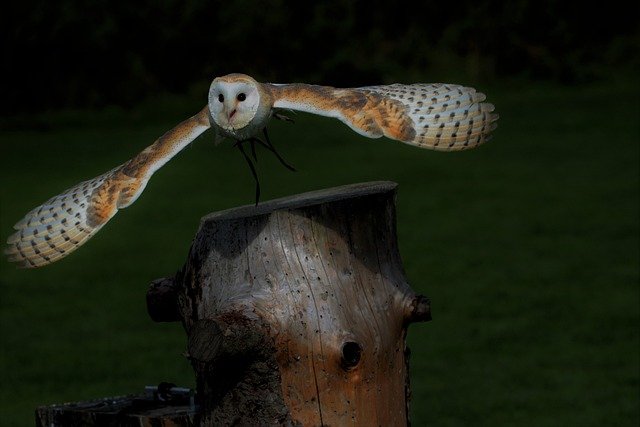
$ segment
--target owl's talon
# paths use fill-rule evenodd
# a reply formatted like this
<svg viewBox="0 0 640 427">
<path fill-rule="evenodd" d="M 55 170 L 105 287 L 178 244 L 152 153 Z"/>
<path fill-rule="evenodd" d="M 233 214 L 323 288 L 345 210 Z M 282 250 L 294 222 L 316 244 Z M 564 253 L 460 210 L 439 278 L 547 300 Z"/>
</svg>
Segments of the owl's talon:
<svg viewBox="0 0 640 427">
<path fill-rule="evenodd" d="M 273 115 L 274 118 L 282 121 L 294 124 L 295 122 L 296 121 L 292 118 L 284 114 L 278 112 L 274 112 Z"/>
</svg>

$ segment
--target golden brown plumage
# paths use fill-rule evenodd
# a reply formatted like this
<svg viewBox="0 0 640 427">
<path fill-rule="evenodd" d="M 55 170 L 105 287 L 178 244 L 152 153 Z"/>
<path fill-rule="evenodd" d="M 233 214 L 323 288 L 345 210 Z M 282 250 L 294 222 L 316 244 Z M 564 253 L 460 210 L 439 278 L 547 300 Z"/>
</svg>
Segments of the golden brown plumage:
<svg viewBox="0 0 640 427">
<path fill-rule="evenodd" d="M 485 96 L 471 88 L 456 85 L 436 84 L 423 84 L 376 86 L 348 89 L 338 89 L 329 87 L 300 84 L 291 85 L 267 85 L 274 99 L 274 107 L 296 110 L 337 118 L 365 137 L 376 138 L 383 136 L 420 147 L 444 151 L 454 151 L 472 148 L 489 140 L 491 132 L 497 127 L 498 114 L 493 113 L 494 108 L 492 104 L 484 103 Z"/>
<path fill-rule="evenodd" d="M 133 203 L 141 193 L 152 174 L 191 141 L 209 127 L 208 110 L 206 107 L 197 115 L 185 121 L 161 137 L 153 144 L 124 164 L 91 180 L 85 181 L 52 198 L 30 212 L 13 227 L 17 230 L 7 241 L 8 246 L 5 250 L 9 260 L 27 268 L 43 266 L 63 258 L 86 242 L 112 218 L 118 210 L 126 207 Z"/>
</svg>

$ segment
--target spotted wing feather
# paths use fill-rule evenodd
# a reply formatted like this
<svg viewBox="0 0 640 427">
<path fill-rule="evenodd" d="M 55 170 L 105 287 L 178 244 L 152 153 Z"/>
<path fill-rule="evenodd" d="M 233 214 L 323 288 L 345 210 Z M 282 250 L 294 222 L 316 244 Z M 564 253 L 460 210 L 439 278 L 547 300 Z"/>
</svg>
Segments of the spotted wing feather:
<svg viewBox="0 0 640 427">
<path fill-rule="evenodd" d="M 209 127 L 208 110 L 206 108 L 197 115 L 183 122 L 160 138 L 153 144 L 124 164 L 98 177 L 83 182 L 50 199 L 30 212 L 13 227 L 17 231 L 8 238 L 5 253 L 10 261 L 16 262 L 19 266 L 30 268 L 43 266 L 63 258 L 85 243 L 103 227 L 119 210 L 128 206 L 136 200 L 142 192 L 152 174 Z"/>
<path fill-rule="evenodd" d="M 107 211 L 101 212 L 107 216 L 100 217 L 93 212 L 95 205 L 100 203 L 99 196 L 102 188 L 109 188 L 113 186 L 112 181 L 122 167 L 122 166 L 93 179 L 81 183 L 50 199 L 30 212 L 13 227 L 17 230 L 7 241 L 8 247 L 5 252 L 8 256 L 9 261 L 13 261 L 24 267 L 37 267 L 51 263 L 67 255 L 92 237 L 116 212 L 115 206 Z"/>
<path fill-rule="evenodd" d="M 360 134 L 372 138 L 378 138 L 384 136 L 416 146 L 445 151 L 451 151 L 469 149 L 488 141 L 497 124 L 498 115 L 494 113 L 494 105 L 484 102 L 485 96 L 472 88 L 446 84 L 413 84 L 409 85 L 397 84 L 346 89 L 300 84 L 289 85 L 267 85 L 274 99 L 274 107 L 297 110 L 330 117 L 338 118 Z"/>
</svg>

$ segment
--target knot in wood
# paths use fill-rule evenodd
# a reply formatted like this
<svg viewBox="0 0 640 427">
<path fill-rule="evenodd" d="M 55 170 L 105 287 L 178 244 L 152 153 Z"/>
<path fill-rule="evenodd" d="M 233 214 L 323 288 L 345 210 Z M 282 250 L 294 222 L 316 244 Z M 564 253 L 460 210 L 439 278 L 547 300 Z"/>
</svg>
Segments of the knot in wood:
<svg viewBox="0 0 640 427">
<path fill-rule="evenodd" d="M 350 370 L 356 367 L 361 359 L 362 347 L 358 343 L 351 341 L 343 343 L 341 351 L 342 352 L 341 359 L 341 363 L 342 367 L 346 370 Z"/>
<path fill-rule="evenodd" d="M 418 295 L 413 298 L 410 307 L 410 311 L 407 317 L 407 321 L 411 323 L 414 322 L 423 322 L 432 320 L 431 312 L 430 308 L 431 304 L 430 299 L 422 295 Z"/>
</svg>

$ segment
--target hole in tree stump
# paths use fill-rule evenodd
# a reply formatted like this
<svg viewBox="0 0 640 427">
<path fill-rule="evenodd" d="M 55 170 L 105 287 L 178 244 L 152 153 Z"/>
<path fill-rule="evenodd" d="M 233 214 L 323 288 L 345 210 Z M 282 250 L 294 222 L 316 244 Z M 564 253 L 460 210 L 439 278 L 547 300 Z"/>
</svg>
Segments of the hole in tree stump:
<svg viewBox="0 0 640 427">
<path fill-rule="evenodd" d="M 341 358 L 342 365 L 345 370 L 353 369 L 360 361 L 361 357 L 362 348 L 358 343 L 349 341 L 343 344 L 342 349 L 342 360 Z"/>
</svg>

